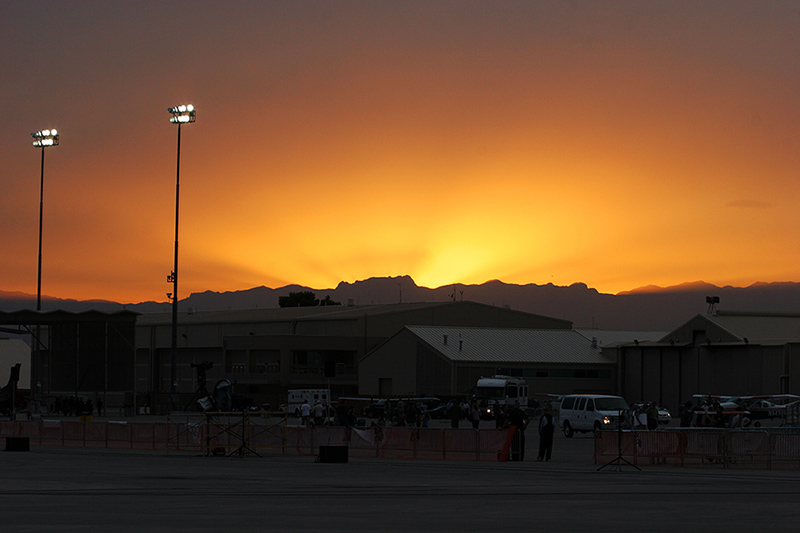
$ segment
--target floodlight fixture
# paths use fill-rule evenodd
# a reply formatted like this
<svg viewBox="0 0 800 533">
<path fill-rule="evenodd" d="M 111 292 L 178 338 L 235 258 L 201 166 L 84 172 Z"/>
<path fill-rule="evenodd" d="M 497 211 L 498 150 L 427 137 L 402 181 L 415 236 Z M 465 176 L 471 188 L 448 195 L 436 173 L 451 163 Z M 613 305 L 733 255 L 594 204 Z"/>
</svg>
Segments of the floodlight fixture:
<svg viewBox="0 0 800 533">
<path fill-rule="evenodd" d="M 178 252 L 179 218 L 180 176 L 180 166 L 181 128 L 182 124 L 196 122 L 196 110 L 192 104 L 169 107 L 167 109 L 171 115 L 170 122 L 178 125 L 177 132 L 177 154 L 176 177 L 175 212 L 174 266 L 166 280 L 174 285 L 172 292 L 167 294 L 172 303 L 171 352 L 170 377 L 171 388 L 170 403 L 173 410 L 177 408 L 178 402 L 177 369 L 177 341 L 178 307 L 179 300 L 178 293 Z"/>
<path fill-rule="evenodd" d="M 196 112 L 194 106 L 190 104 L 186 105 L 182 105 L 169 107 L 167 111 L 173 115 L 170 119 L 170 122 L 178 124 L 195 122 L 196 118 Z"/>
<path fill-rule="evenodd" d="M 45 154 L 45 148 L 59 145 L 59 131 L 53 128 L 41 130 L 31 133 L 33 147 L 41 148 L 40 183 L 39 221 L 38 236 L 37 286 L 36 312 L 41 311 L 42 261 L 43 207 L 44 168 Z M 36 338 L 32 340 L 32 346 L 30 386 L 33 412 L 37 414 L 40 413 L 41 393 L 41 324 L 37 324 L 35 334 Z"/>
<path fill-rule="evenodd" d="M 59 135 L 57 129 L 45 129 L 30 134 L 33 139 L 33 147 L 42 148 L 59 145 Z"/>
</svg>

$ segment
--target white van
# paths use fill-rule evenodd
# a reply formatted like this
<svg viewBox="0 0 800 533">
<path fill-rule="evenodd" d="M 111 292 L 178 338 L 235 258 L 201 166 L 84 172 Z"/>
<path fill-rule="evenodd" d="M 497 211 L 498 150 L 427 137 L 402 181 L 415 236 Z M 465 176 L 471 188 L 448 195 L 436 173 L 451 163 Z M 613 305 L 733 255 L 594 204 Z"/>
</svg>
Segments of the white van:
<svg viewBox="0 0 800 533">
<path fill-rule="evenodd" d="M 620 396 L 583 394 L 565 396 L 562 400 L 560 408 L 559 421 L 566 437 L 572 437 L 575 431 L 586 432 L 597 431 L 603 428 L 616 428 L 619 421 L 620 412 L 629 409 L 627 402 Z"/>
</svg>

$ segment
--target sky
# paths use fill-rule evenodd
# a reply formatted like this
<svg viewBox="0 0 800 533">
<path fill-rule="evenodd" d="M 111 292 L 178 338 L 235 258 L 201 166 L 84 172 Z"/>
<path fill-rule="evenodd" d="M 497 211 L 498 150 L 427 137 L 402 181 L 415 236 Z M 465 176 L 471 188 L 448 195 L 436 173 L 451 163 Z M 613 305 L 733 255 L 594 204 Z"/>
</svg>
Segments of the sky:
<svg viewBox="0 0 800 533">
<path fill-rule="evenodd" d="M 36 294 L 41 151 L 31 145 L 30 132 L 57 127 L 61 145 L 45 150 L 41 293 L 54 297 L 132 302 L 166 301 L 174 255 L 177 127 L 169 122 L 168 106 L 194 104 L 198 120 L 181 128 L 179 239 L 179 299 L 200 291 L 229 291 L 296 284 L 322 289 L 373 277 L 410 275 L 419 285 L 433 288 L 454 283 L 585 284 L 605 293 L 702 280 L 719 285 L 746 286 L 756 282 L 800 280 L 800 2 L 748 1 L 390 1 L 0 1 L 0 251 L 0 290 Z"/>
</svg>

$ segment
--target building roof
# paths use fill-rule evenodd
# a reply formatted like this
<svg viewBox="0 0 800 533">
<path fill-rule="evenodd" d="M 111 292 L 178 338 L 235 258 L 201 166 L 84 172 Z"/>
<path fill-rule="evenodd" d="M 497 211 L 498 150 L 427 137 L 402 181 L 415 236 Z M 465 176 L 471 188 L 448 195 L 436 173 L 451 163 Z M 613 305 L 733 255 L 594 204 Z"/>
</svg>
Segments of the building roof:
<svg viewBox="0 0 800 533">
<path fill-rule="evenodd" d="M 718 310 L 713 314 L 699 314 L 678 328 L 661 339 L 661 343 L 667 342 L 680 331 L 690 327 L 696 330 L 698 321 L 705 321 L 722 330 L 733 337 L 726 342 L 735 344 L 742 343 L 769 345 L 781 345 L 794 342 L 800 342 L 800 314 L 727 311 Z"/>
<path fill-rule="evenodd" d="M 613 364 L 614 361 L 603 355 L 599 348 L 592 348 L 591 340 L 573 330 L 554 330 L 499 328 L 485 328 L 422 326 L 407 326 L 406 329 L 434 350 L 453 361 L 475 362 L 510 363 L 600 364 Z"/>
<path fill-rule="evenodd" d="M 355 320 L 370 316 L 386 315 L 403 312 L 457 306 L 472 308 L 478 307 L 531 317 L 541 317 L 553 321 L 563 322 L 568 328 L 571 323 L 568 321 L 469 301 L 458 302 L 431 302 L 361 305 L 338 305 L 303 307 L 295 307 L 193 312 L 187 311 L 180 312 L 179 322 L 183 324 L 262 322 L 308 321 L 317 320 Z M 140 315 L 137 319 L 137 325 L 154 325 L 171 323 L 172 317 L 170 313 L 151 313 Z"/>
<path fill-rule="evenodd" d="M 668 332 L 662 331 L 657 332 L 649 331 L 622 331 L 602 330 L 590 328 L 576 328 L 575 331 L 579 333 L 589 340 L 596 340 L 597 344 L 602 348 L 611 348 L 632 343 L 635 341 L 645 342 L 652 341 L 657 341 L 666 336 Z"/>
<path fill-rule="evenodd" d="M 48 311 L 21 310 L 19 311 L 0 311 L 0 324 L 5 325 L 25 325 L 48 324 L 82 321 L 99 321 L 122 320 L 133 321 L 138 313 L 128 310 L 108 312 L 103 312 L 94 310 L 78 312 L 73 312 L 60 310 Z"/>
</svg>

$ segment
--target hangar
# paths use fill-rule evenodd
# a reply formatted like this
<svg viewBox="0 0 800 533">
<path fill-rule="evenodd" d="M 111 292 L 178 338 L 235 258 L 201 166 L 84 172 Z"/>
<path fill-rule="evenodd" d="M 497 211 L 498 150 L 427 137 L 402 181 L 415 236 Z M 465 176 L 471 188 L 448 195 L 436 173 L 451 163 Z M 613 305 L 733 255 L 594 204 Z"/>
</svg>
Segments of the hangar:
<svg viewBox="0 0 800 533">
<path fill-rule="evenodd" d="M 135 324 L 137 313 L 126 311 L 107 313 L 96 311 L 79 312 L 55 311 L 43 312 L 24 310 L 11 312 L 0 312 L 0 323 L 3 331 L 16 337 L 30 339 L 34 347 L 29 349 L 32 356 L 30 367 L 21 370 L 21 376 L 30 375 L 28 382 L 35 380 L 39 383 L 41 401 L 48 405 L 56 396 L 81 395 L 93 400 L 102 399 L 106 405 L 133 406 L 133 365 Z M 36 377 L 35 361 L 38 356 L 40 375 Z"/>
<path fill-rule="evenodd" d="M 563 394 L 581 392 L 612 393 L 616 390 L 616 360 L 604 354 L 597 343 L 570 329 L 485 328 L 445 326 L 407 326 L 359 361 L 359 388 L 362 395 L 388 396 L 399 395 L 424 396 L 452 396 L 469 394 L 480 377 L 501 374 L 526 378 L 530 393 Z"/>
<path fill-rule="evenodd" d="M 738 395 L 783 394 L 800 394 L 800 314 L 757 313 L 714 310 L 708 314 L 696 316 L 655 342 L 633 342 L 619 348 L 622 394 L 630 401 L 656 401 L 675 411 L 695 394 Z"/>
</svg>

